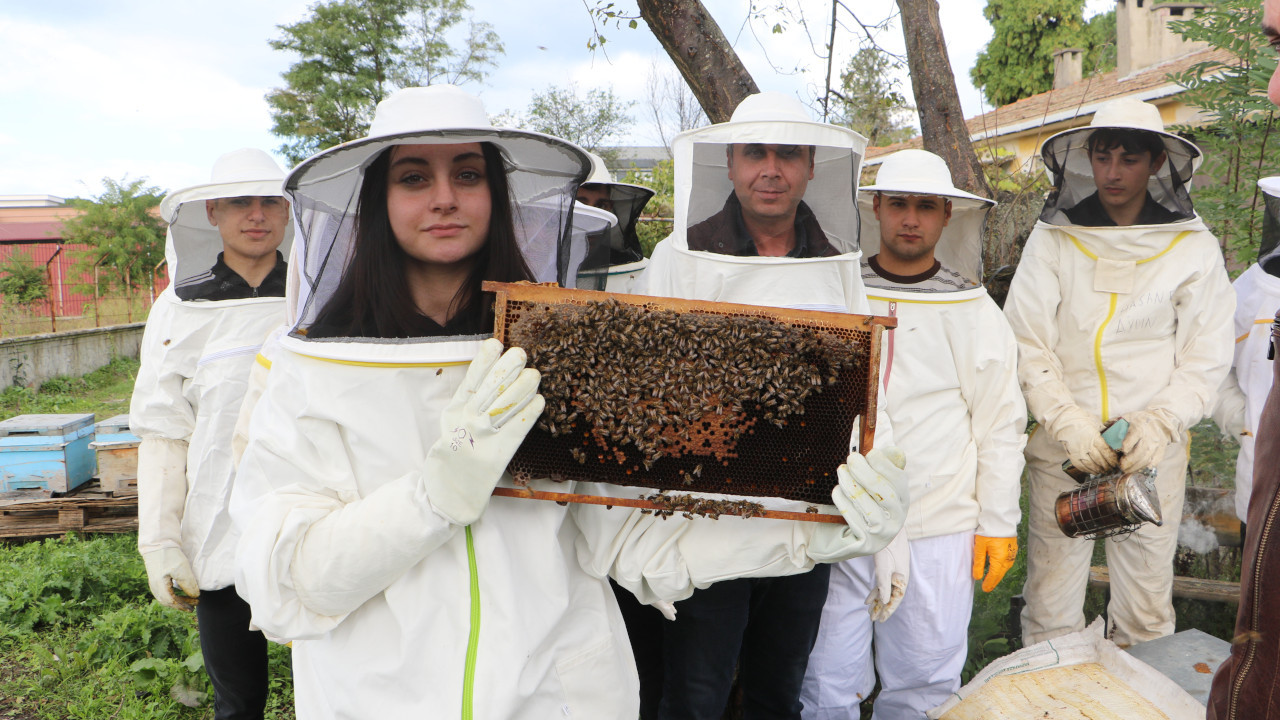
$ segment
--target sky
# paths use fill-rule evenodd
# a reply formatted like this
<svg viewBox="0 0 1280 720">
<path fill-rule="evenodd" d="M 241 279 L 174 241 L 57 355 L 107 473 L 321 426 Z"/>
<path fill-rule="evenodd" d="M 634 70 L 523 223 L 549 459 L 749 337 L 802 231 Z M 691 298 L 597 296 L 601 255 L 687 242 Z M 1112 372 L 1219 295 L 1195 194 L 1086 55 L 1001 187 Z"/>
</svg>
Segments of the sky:
<svg viewBox="0 0 1280 720">
<path fill-rule="evenodd" d="M 272 134 L 267 92 L 284 84 L 281 75 L 298 57 L 272 49 L 267 42 L 281 36 L 279 27 L 306 19 L 312 0 L 220 0 L 217 4 L 149 0 L 4 3 L 0 15 L 0 195 L 26 194 L 92 198 L 103 192 L 103 178 L 137 180 L 167 192 L 205 182 L 217 156 L 243 146 L 275 151 L 282 142 Z M 603 27 L 608 55 L 586 49 L 594 27 L 585 0 L 471 0 L 475 20 L 491 23 L 507 51 L 483 83 L 465 86 L 482 98 L 490 115 L 523 112 L 536 92 L 573 83 L 583 95 L 590 88 L 609 88 L 630 106 L 636 122 L 622 144 L 658 145 L 661 139 L 646 115 L 645 86 L 648 73 L 676 71 L 642 20 L 637 29 Z M 824 82 L 826 67 L 793 15 L 780 35 L 770 31 L 778 16 L 751 21 L 749 0 L 703 0 L 762 90 L 790 93 L 810 103 Z M 943 0 L 940 16 L 966 117 L 989 110 L 967 73 L 993 32 L 982 15 L 983 0 Z M 786 4 L 802 9 L 820 50 L 828 29 L 830 4 L 825 0 L 791 0 Z M 862 0 L 854 4 L 863 23 L 870 25 L 895 15 L 894 0 Z M 837 65 L 858 49 L 858 35 L 843 30 L 836 39 Z M 901 54 L 903 37 L 896 25 L 876 36 L 881 47 Z M 1111 0 L 1087 0 L 1086 17 L 1111 7 Z M 624 11 L 635 9 L 630 0 L 615 0 Z"/>
</svg>

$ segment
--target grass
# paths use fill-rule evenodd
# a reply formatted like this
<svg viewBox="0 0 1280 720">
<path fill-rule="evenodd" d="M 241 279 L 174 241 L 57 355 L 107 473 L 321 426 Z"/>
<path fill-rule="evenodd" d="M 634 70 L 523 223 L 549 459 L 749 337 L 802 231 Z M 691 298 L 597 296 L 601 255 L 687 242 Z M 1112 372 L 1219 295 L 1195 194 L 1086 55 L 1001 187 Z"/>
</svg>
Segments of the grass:
<svg viewBox="0 0 1280 720">
<path fill-rule="evenodd" d="M 211 690 L 203 668 L 195 616 L 163 607 L 151 599 L 135 533 L 84 538 L 73 536 L 36 542 L 0 543 L 0 719 L 21 720 L 76 718 L 130 720 L 201 720 L 212 717 Z M 93 412 L 99 420 L 127 411 L 139 362 L 120 358 L 80 378 L 57 377 L 47 381 L 37 390 L 15 386 L 0 391 L 0 419 L 22 414 Z M 273 687 L 267 717 L 280 720 L 294 718 L 289 650 L 272 644 L 270 660 Z"/>
<path fill-rule="evenodd" d="M 139 362 L 132 359 L 117 357 L 108 364 L 82 377 L 55 377 L 44 382 L 38 390 L 15 385 L 0 391 L 0 419 L 23 414 L 67 413 L 95 413 L 100 421 L 118 414 L 127 413 Z"/>
<path fill-rule="evenodd" d="M 192 720 L 212 718 L 211 689 L 202 664 L 195 615 L 166 608 L 151 600 L 135 534 L 74 537 L 0 546 L 0 717 L 25 720 L 45 719 Z M 272 644 L 270 659 L 273 687 L 267 718 L 282 720 L 294 717 L 288 649 Z"/>
</svg>

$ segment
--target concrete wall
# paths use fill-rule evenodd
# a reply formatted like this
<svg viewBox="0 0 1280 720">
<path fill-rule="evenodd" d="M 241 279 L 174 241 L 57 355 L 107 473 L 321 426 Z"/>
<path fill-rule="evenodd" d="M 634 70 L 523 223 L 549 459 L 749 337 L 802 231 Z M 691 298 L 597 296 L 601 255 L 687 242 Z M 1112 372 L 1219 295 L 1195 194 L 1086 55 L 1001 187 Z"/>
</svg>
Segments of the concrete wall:
<svg viewBox="0 0 1280 720">
<path fill-rule="evenodd" d="M 0 389 L 15 384 L 33 387 L 54 376 L 79 376 L 105 365 L 118 356 L 138 358 L 145 322 L 100 328 L 0 339 Z"/>
</svg>

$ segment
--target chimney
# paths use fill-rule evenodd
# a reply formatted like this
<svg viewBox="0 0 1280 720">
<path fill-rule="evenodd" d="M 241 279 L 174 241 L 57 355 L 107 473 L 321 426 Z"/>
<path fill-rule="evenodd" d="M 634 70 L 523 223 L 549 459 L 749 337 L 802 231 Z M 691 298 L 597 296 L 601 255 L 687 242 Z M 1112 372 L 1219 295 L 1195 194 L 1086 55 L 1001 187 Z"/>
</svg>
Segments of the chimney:
<svg viewBox="0 0 1280 720">
<path fill-rule="evenodd" d="M 1084 50 L 1080 48 L 1067 48 L 1053 52 L 1053 62 L 1054 72 L 1053 89 L 1055 90 L 1067 87 L 1080 81 L 1083 76 L 1083 56 Z"/>
<path fill-rule="evenodd" d="M 1192 19 L 1197 11 L 1206 7 L 1206 2 L 1187 2 L 1144 0 L 1116 0 L 1117 49 L 1117 66 L 1118 76 L 1123 78 L 1149 67 L 1179 56 L 1208 47 L 1207 42 L 1190 43 L 1167 26 L 1170 21 Z"/>
</svg>

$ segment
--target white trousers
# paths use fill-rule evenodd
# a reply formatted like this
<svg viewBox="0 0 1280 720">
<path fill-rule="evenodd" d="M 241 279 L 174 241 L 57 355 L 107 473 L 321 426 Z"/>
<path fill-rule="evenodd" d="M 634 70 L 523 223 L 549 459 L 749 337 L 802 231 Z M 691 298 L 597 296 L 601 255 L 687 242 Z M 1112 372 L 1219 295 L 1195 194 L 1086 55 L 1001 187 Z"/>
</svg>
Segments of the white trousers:
<svg viewBox="0 0 1280 720">
<path fill-rule="evenodd" d="M 919 719 L 958 689 L 961 670 L 967 656 L 967 634 L 973 603 L 974 582 L 971 577 L 974 532 L 966 532 L 909 541 L 911 574 L 902 604 L 884 623 L 872 623 L 866 601 L 874 584 L 874 560 L 870 556 L 851 559 L 832 566 L 830 586 L 815 647 L 811 653 L 801 695 L 804 720 L 858 720 L 860 702 L 873 691 L 877 672 L 882 686 L 874 704 L 874 720 Z"/>
<path fill-rule="evenodd" d="M 1085 629 L 1083 608 L 1092 554 L 1096 541 L 1067 537 L 1058 526 L 1054 507 L 1059 494 L 1079 486 L 1060 469 L 1066 457 L 1064 449 L 1041 429 L 1030 438 L 1026 451 L 1030 482 L 1028 549 L 1028 574 L 1023 593 L 1026 603 L 1021 616 L 1024 646 Z M 1170 446 L 1157 468 L 1156 486 L 1163 516 L 1162 527 L 1147 523 L 1131 535 L 1105 540 L 1111 587 L 1108 608 L 1108 637 L 1122 647 L 1172 634 L 1176 626 L 1172 600 L 1173 561 L 1184 501 L 1188 446 L 1185 439 Z"/>
</svg>

